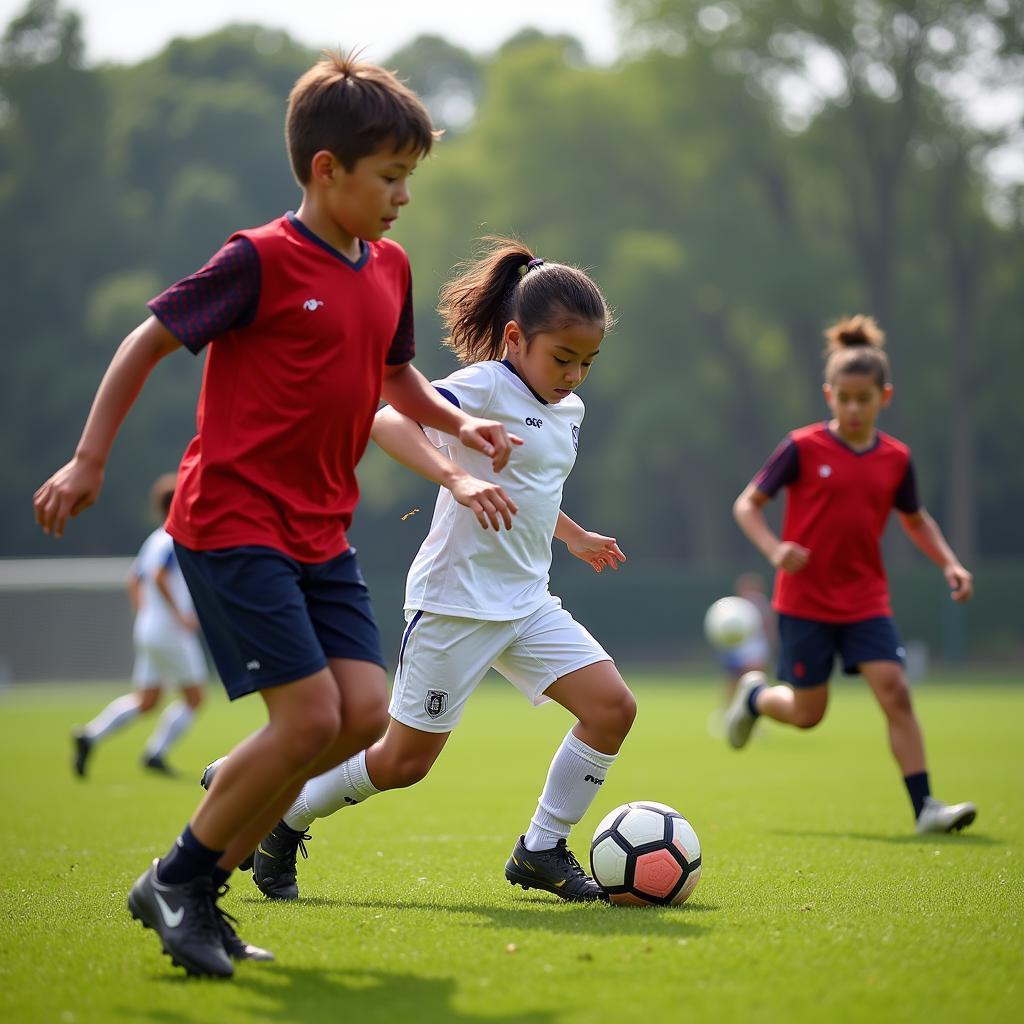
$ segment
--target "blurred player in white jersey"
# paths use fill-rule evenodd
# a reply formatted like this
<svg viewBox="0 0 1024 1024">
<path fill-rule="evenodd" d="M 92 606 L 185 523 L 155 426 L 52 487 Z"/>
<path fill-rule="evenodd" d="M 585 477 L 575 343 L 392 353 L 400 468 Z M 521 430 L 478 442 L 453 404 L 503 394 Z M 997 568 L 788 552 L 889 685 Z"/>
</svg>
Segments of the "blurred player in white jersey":
<svg viewBox="0 0 1024 1024">
<path fill-rule="evenodd" d="M 137 718 L 156 709 L 164 686 L 173 685 L 181 689 L 181 697 L 167 706 L 145 746 L 141 761 L 146 768 L 167 775 L 176 774 L 164 758 L 168 750 L 188 729 L 203 698 L 203 686 L 207 677 L 206 662 L 198 638 L 198 623 L 192 601 L 174 553 L 173 541 L 161 525 L 144 542 L 133 564 L 128 586 L 135 614 L 133 634 L 135 657 L 133 676 L 135 692 L 118 697 L 85 726 L 71 732 L 74 748 L 73 771 L 83 778 L 96 745 Z M 175 474 L 164 474 L 154 483 L 151 494 L 154 510 L 163 524 L 174 493 Z"/>
<path fill-rule="evenodd" d="M 390 455 L 441 485 L 431 527 L 408 574 L 405 605 L 407 624 L 401 645 L 385 736 L 366 750 L 308 782 L 279 825 L 259 843 L 253 864 L 255 882 L 268 898 L 296 899 L 296 854 L 312 821 L 386 790 L 413 785 L 429 773 L 480 680 L 492 666 L 536 706 L 551 699 L 567 709 L 575 721 L 553 757 L 536 811 L 504 867 L 507 881 L 573 901 L 607 898 L 567 847 L 569 832 L 590 807 L 632 724 L 637 707 L 608 653 L 548 590 L 552 539 L 557 538 L 598 572 L 626 560 L 614 539 L 584 530 L 561 511 L 562 487 L 575 462 L 584 406 L 575 393 L 598 353 L 610 315 L 597 285 L 579 269 L 535 258 L 522 243 L 495 239 L 489 251 L 443 288 L 440 311 L 463 368 L 435 384 L 441 394 L 468 413 L 492 418 L 523 439 L 498 481 L 487 459 L 457 445 L 454 438 L 420 426 L 389 407 L 377 413 L 372 436 Z M 509 765 L 491 765 L 496 785 L 508 785 Z M 524 766 L 515 765 L 514 778 L 521 780 Z"/>
</svg>

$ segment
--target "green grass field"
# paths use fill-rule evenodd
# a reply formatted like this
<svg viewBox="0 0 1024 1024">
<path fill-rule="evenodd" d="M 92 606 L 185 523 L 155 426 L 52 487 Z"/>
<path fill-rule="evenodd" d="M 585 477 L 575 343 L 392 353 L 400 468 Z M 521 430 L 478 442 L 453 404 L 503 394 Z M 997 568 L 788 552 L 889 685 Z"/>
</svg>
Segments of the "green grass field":
<svg viewBox="0 0 1024 1024">
<path fill-rule="evenodd" d="M 13 688 L 0 695 L 0 765 L 3 789 L 0 943 L 0 1019 L 7 1021 L 102 1022 L 459 1021 L 547 1024 L 641 1021 L 1024 1021 L 1024 869 L 1024 761 L 1021 754 L 1024 687 L 986 675 L 924 685 L 917 692 L 937 796 L 977 801 L 980 819 L 963 835 L 919 838 L 912 833 L 907 797 L 887 750 L 881 716 L 863 686 L 843 681 L 823 726 L 804 735 L 767 724 L 741 754 L 710 737 L 705 725 L 718 697 L 715 680 L 632 676 L 641 711 L 622 756 L 572 843 L 585 861 L 592 829 L 608 809 L 629 799 L 654 799 L 674 805 L 691 821 L 703 842 L 704 872 L 693 898 L 681 908 L 637 909 L 569 905 L 507 885 L 501 869 L 531 813 L 551 755 L 569 721 L 555 705 L 533 710 L 507 685 L 485 683 L 431 776 L 418 787 L 385 795 L 314 825 L 309 862 L 300 862 L 301 901 L 270 905 L 246 878 L 237 877 L 225 904 L 241 921 L 240 934 L 277 952 L 276 964 L 242 964 L 233 982 L 188 980 L 160 954 L 156 938 L 129 919 L 124 900 L 132 881 L 178 832 L 201 795 L 195 780 L 206 761 L 226 750 L 260 721 L 257 699 L 229 707 L 213 688 L 206 712 L 172 757 L 188 778 L 172 782 L 143 773 L 136 762 L 150 722 L 134 724 L 97 751 L 86 783 L 70 776 L 68 731 L 119 691 L 111 686 Z"/>
</svg>

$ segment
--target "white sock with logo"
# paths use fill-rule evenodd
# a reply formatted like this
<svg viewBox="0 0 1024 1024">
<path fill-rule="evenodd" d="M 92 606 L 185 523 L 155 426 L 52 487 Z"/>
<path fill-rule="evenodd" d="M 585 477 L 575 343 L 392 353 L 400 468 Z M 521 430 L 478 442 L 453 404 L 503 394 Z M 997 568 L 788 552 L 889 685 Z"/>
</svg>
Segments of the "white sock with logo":
<svg viewBox="0 0 1024 1024">
<path fill-rule="evenodd" d="M 580 821 L 589 808 L 617 755 L 603 753 L 590 747 L 575 736 L 570 729 L 551 762 L 544 789 L 523 842 L 527 849 L 533 851 L 552 849 L 560 839 L 567 838 L 572 826 Z"/>
<path fill-rule="evenodd" d="M 366 751 L 364 750 L 332 769 L 307 781 L 296 800 L 283 817 L 284 824 L 296 831 L 305 831 L 315 819 L 325 817 L 346 806 L 356 804 L 380 792 L 370 780 L 366 766 Z"/>
<path fill-rule="evenodd" d="M 125 726 L 139 715 L 138 698 L 133 694 L 127 694 L 113 700 L 104 710 L 85 726 L 83 733 L 91 742 L 96 742 Z"/>
<path fill-rule="evenodd" d="M 162 756 L 190 725 L 194 717 L 194 711 L 185 701 L 179 700 L 167 706 L 162 714 L 155 730 L 147 742 L 144 753 L 146 757 Z"/>
</svg>

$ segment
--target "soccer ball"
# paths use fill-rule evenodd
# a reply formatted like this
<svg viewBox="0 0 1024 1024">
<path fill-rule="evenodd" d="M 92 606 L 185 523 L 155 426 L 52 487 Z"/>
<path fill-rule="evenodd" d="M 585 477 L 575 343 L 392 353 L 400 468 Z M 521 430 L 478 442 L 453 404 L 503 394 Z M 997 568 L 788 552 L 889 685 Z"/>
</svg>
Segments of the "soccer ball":
<svg viewBox="0 0 1024 1024">
<path fill-rule="evenodd" d="M 701 875 L 701 854 L 699 841 L 692 827 L 676 810 L 662 803 L 642 801 L 624 804 L 609 813 L 598 825 L 593 838 L 590 855 L 591 873 L 597 883 L 607 892 L 611 903 L 629 905 L 670 905 L 683 903 L 695 889 Z"/>
<path fill-rule="evenodd" d="M 757 607 L 749 600 L 736 596 L 728 596 L 715 601 L 707 610 L 704 620 L 704 629 L 707 639 L 714 647 L 727 650 L 737 647 L 754 636 L 762 625 L 761 615 Z"/>
</svg>

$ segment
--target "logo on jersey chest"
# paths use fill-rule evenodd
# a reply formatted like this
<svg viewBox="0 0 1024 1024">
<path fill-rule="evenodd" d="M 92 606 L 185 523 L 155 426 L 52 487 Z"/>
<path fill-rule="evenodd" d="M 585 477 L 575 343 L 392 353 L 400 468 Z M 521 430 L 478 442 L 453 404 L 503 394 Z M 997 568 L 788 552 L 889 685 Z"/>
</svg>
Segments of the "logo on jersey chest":
<svg viewBox="0 0 1024 1024">
<path fill-rule="evenodd" d="M 830 477 L 833 471 L 831 466 L 827 464 L 818 465 L 818 476 L 824 479 Z"/>
<path fill-rule="evenodd" d="M 543 425 L 543 420 L 539 418 L 531 417 L 527 417 L 525 420 L 525 425 L 537 428 L 541 428 Z"/>
<path fill-rule="evenodd" d="M 449 694 L 445 691 L 431 689 L 427 691 L 424 701 L 424 709 L 427 715 L 432 719 L 436 718 L 443 714 L 448 709 Z"/>
</svg>

